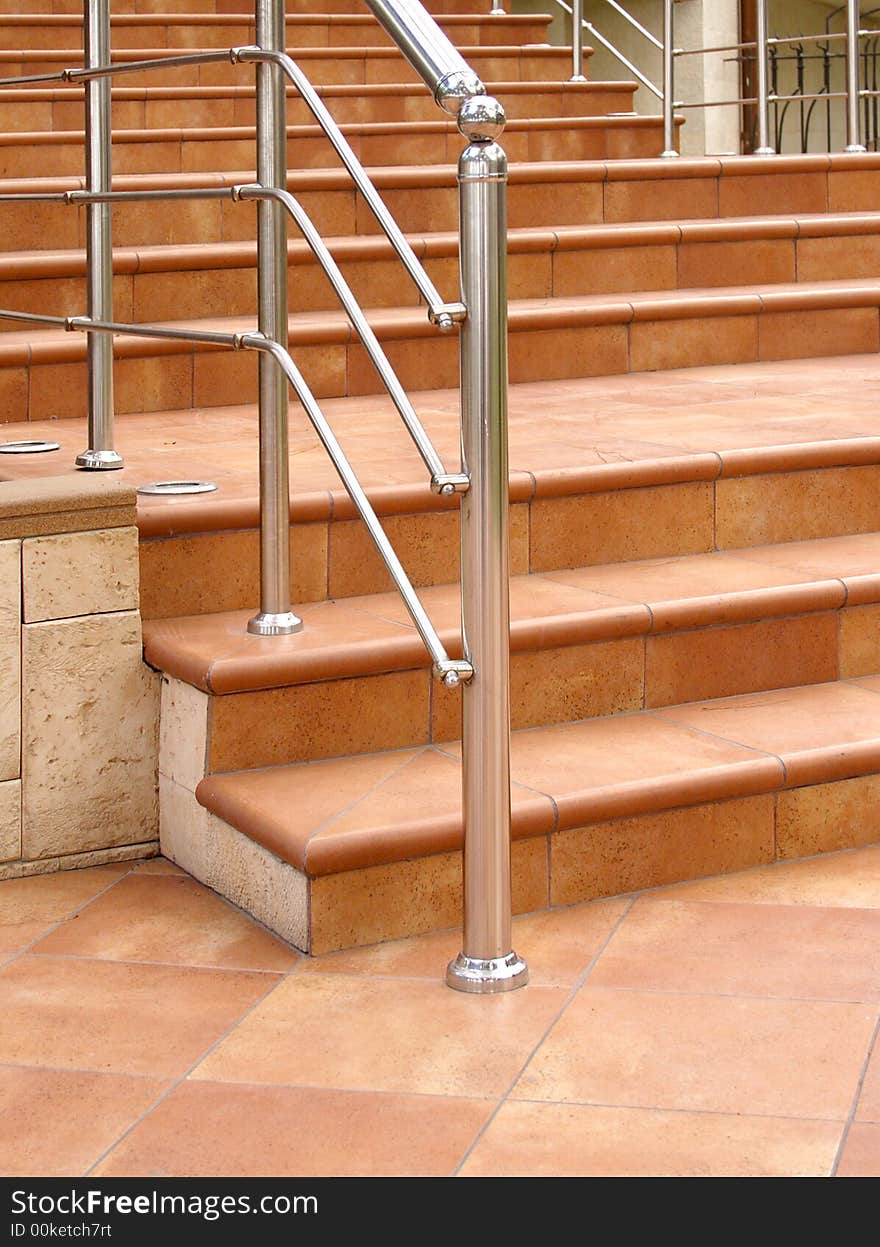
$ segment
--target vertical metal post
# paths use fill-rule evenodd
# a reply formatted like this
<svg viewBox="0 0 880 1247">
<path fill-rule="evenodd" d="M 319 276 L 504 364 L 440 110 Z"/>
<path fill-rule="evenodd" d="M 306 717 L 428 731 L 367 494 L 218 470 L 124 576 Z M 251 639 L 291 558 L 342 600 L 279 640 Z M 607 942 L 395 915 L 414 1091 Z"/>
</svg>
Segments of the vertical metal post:
<svg viewBox="0 0 880 1247">
<path fill-rule="evenodd" d="M 468 141 L 459 161 L 461 299 L 468 311 L 460 335 L 463 469 L 470 480 L 461 511 L 463 649 L 475 672 L 463 690 L 464 950 L 448 966 L 447 984 L 460 991 L 493 994 L 523 986 L 528 980 L 527 964 L 512 950 L 511 930 L 508 479 L 507 430 L 506 154 L 494 140 L 503 132 L 505 117 L 501 105 L 489 96 L 470 98 L 458 112 L 458 129 Z"/>
<path fill-rule="evenodd" d="M 847 141 L 846 152 L 865 152 L 866 148 L 860 141 L 860 104 L 861 100 L 859 62 L 860 43 L 859 39 L 860 19 L 860 0 L 848 0 L 847 5 L 846 97 L 846 125 Z"/>
<path fill-rule="evenodd" d="M 664 149 L 661 154 L 662 158 L 674 158 L 678 156 L 675 139 L 674 98 L 674 76 L 675 48 L 673 0 L 664 0 L 663 17 L 663 93 Z"/>
<path fill-rule="evenodd" d="M 268 352 L 259 352 L 259 434 L 261 539 L 260 610 L 248 623 L 248 632 L 259 635 L 291 634 L 302 629 L 302 621 L 291 611 L 288 430 L 288 382 L 277 361 Z M 286 348 L 288 339 L 287 264 L 287 226 L 283 205 L 271 199 L 257 202 L 258 329 L 262 334 Z M 264 187 L 287 189 L 286 93 L 281 68 L 272 63 L 259 62 L 256 71 L 257 136 L 257 181 Z M 285 0 L 255 0 L 255 41 L 261 49 L 285 51 Z"/>
<path fill-rule="evenodd" d="M 769 67 L 768 44 L 768 0 L 757 0 L 756 9 L 756 62 L 757 108 L 757 144 L 754 155 L 774 155 L 775 150 L 770 141 L 769 108 L 769 90 L 768 77 Z"/>
<path fill-rule="evenodd" d="M 87 338 L 88 375 L 88 448 L 76 457 L 76 466 L 92 470 L 112 470 L 124 467 L 123 458 L 114 450 L 113 338 L 107 333 L 88 333 Z M 113 320 L 112 297 L 112 246 L 111 207 L 109 203 L 89 203 L 86 208 L 87 314 L 92 320 Z M 109 76 L 86 81 L 85 96 L 86 187 L 89 192 L 108 192 L 111 188 L 111 85 Z M 108 64 L 110 60 L 110 0 L 84 0 L 84 61 L 87 69 Z"/>
<path fill-rule="evenodd" d="M 572 27 L 572 73 L 570 81 L 575 82 L 582 82 L 587 80 L 583 72 L 583 36 L 582 13 L 582 0 L 572 0 L 572 11 L 571 15 Z"/>
</svg>

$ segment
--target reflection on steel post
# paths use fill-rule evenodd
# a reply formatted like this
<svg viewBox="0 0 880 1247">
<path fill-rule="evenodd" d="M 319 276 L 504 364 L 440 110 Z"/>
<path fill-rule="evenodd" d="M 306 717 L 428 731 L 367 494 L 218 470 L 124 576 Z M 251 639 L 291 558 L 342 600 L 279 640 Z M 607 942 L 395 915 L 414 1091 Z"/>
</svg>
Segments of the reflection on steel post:
<svg viewBox="0 0 880 1247">
<path fill-rule="evenodd" d="M 572 73 L 570 81 L 578 82 L 587 81 L 583 71 L 583 34 L 582 11 L 582 0 L 572 0 Z"/>
<path fill-rule="evenodd" d="M 757 97 L 757 144 L 754 155 L 775 155 L 775 150 L 770 141 L 769 106 L 769 85 L 768 81 L 769 65 L 768 42 L 768 11 L 767 0 L 756 0 L 756 75 Z"/>
<path fill-rule="evenodd" d="M 848 0 L 847 7 L 846 89 L 847 132 L 847 144 L 845 151 L 850 153 L 865 152 L 866 148 L 860 141 L 860 98 L 859 48 L 860 8 L 859 0 Z"/>
<path fill-rule="evenodd" d="M 663 21 L 663 43 L 662 47 L 663 87 L 662 93 L 664 129 L 664 149 L 660 155 L 664 158 L 676 158 L 679 154 L 676 148 L 674 112 L 675 103 L 674 96 L 674 62 L 675 58 L 674 35 L 674 17 L 673 0 L 664 0 Z"/>
<path fill-rule="evenodd" d="M 259 354 L 259 431 L 261 551 L 260 610 L 248 623 L 248 632 L 259 635 L 286 635 L 302 630 L 302 621 L 291 611 L 288 422 L 288 382 L 276 359 L 269 353 Z M 272 198 L 257 202 L 258 328 L 264 336 L 286 348 L 288 338 L 287 267 L 287 223 L 283 205 Z M 280 67 L 270 62 L 257 63 L 257 181 L 263 186 L 286 190 L 287 181 L 286 87 Z M 285 0 L 256 0 L 256 42 L 260 48 L 283 53 L 285 45 Z"/>
<path fill-rule="evenodd" d="M 527 964 L 512 950 L 510 855 L 509 570 L 507 428 L 506 155 L 494 140 L 504 131 L 504 112 L 498 101 L 484 95 L 461 104 L 457 126 L 468 142 L 459 160 L 461 293 L 467 312 L 460 338 L 463 466 L 471 484 L 462 501 L 462 615 L 464 658 L 474 667 L 474 676 L 463 688 L 464 930 L 462 953 L 448 966 L 447 983 L 457 991 L 494 994 L 523 986 L 528 980 Z"/>
<path fill-rule="evenodd" d="M 124 467 L 123 459 L 114 449 L 113 336 L 91 332 L 87 338 L 88 376 L 88 448 L 76 457 L 76 465 L 89 470 L 112 470 Z M 87 313 L 92 320 L 112 321 L 112 250 L 111 205 L 105 202 L 87 203 L 86 257 L 87 261 Z M 85 92 L 86 186 L 89 192 L 105 192 L 111 190 L 111 85 L 109 76 L 86 81 Z M 110 0 L 84 0 L 84 50 L 86 68 L 108 65 L 110 59 Z"/>
</svg>

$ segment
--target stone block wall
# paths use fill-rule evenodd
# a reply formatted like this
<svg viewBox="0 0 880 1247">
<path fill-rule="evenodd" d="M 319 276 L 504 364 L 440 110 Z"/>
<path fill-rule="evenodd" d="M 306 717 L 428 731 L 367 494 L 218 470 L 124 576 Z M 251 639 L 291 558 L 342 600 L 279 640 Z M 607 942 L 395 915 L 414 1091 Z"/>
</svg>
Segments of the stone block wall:
<svg viewBox="0 0 880 1247">
<path fill-rule="evenodd" d="M 138 564 L 134 490 L 109 476 L 74 475 L 0 484 L 0 879 L 148 855 L 158 851 L 158 801 L 157 797 L 159 676 L 143 664 L 138 592 Z"/>
</svg>

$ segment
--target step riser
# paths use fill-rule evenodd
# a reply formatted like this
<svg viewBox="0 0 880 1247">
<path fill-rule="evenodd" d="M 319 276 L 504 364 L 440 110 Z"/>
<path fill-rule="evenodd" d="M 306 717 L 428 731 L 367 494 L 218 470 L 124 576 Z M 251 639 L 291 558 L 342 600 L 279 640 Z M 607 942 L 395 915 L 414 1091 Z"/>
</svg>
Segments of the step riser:
<svg viewBox="0 0 880 1247">
<path fill-rule="evenodd" d="M 114 97 L 112 107 L 113 124 L 118 130 L 175 128 L 184 123 L 190 127 L 255 126 L 256 117 L 255 98 L 251 95 L 188 99 L 179 97 L 138 99 Z M 508 118 L 575 116 L 602 116 L 631 109 L 632 95 L 630 90 L 609 88 L 604 91 L 577 92 L 540 91 L 508 93 L 505 102 Z M 420 94 L 328 96 L 324 100 L 338 124 L 407 121 L 436 121 L 442 117 L 431 95 L 426 91 Z M 84 107 L 81 99 L 8 100 L 0 93 L 0 129 L 1 133 L 75 131 L 84 129 Z M 298 95 L 291 91 L 287 97 L 288 123 L 294 125 L 313 124 L 313 116 Z"/>
<path fill-rule="evenodd" d="M 511 654 L 511 725 L 514 730 L 807 684 L 864 674 L 866 623 L 874 622 L 861 607 L 672 633 L 592 642 Z M 461 696 L 439 687 L 426 670 L 408 670 L 211 698 L 208 715 L 207 774 L 405 748 L 460 739 Z"/>
<path fill-rule="evenodd" d="M 520 180 L 514 165 L 508 189 L 508 220 L 511 228 L 628 223 L 652 219 L 676 219 L 668 192 L 670 185 L 678 193 L 679 183 L 602 181 L 602 166 L 589 166 L 590 180 L 573 181 L 552 175 L 534 182 Z M 792 191 L 790 178 L 760 176 L 696 179 L 694 213 L 683 210 L 680 220 L 695 215 L 718 219 L 737 215 L 798 214 L 822 212 L 873 212 L 880 201 L 880 172 L 879 168 L 803 175 L 809 181 Z M 254 212 L 249 206 L 191 200 L 175 204 L 173 212 L 154 204 L 127 204 L 113 211 L 114 237 L 117 246 L 219 241 L 253 241 L 255 234 Z M 48 236 L 58 248 L 84 247 L 84 213 L 64 206 L 3 203 L 0 211 L 8 250 L 40 248 Z M 458 211 L 453 169 L 443 174 L 443 184 L 388 186 L 381 177 L 376 180 L 383 198 L 403 229 L 410 232 L 458 230 Z M 369 210 L 351 188 L 303 189 L 293 176 L 289 186 L 325 235 L 375 235 L 379 228 Z M 38 182 L 0 184 L 4 193 L 40 188 Z M 248 159 L 240 167 L 241 181 L 254 180 L 252 148 Z M 73 177 L 52 182 L 52 190 L 77 186 Z M 811 240 L 816 244 L 814 261 L 819 266 L 822 240 Z M 436 180 L 425 169 L 426 183 Z M 81 177 L 81 162 L 74 177 Z"/>
<path fill-rule="evenodd" d="M 418 75 L 395 49 L 380 47 L 362 50 L 358 47 L 325 53 L 319 48 L 299 48 L 292 45 L 287 49 L 314 84 L 381 84 L 419 81 Z M 571 52 L 567 49 L 548 45 L 500 46 L 493 53 L 480 46 L 466 47 L 460 47 L 471 67 L 484 81 L 567 81 L 571 74 Z M 253 66 L 233 64 L 221 61 L 202 65 L 149 69 L 130 79 L 130 85 L 146 87 L 250 85 L 254 80 Z M 60 72 L 73 58 L 68 50 L 53 54 L 35 51 L 27 56 L 0 57 L 3 77 Z M 124 54 L 114 52 L 114 60 L 125 60 Z M 131 59 L 148 59 L 145 52 Z M 585 49 L 585 70 L 589 54 Z"/>
<path fill-rule="evenodd" d="M 539 121 L 525 128 L 508 128 L 503 139 L 510 161 L 636 159 L 655 155 L 659 130 L 656 124 L 644 125 L 622 120 L 608 122 L 597 118 L 594 124 L 568 128 L 543 128 Z M 149 173 L 203 173 L 247 168 L 254 160 L 255 135 L 247 133 L 239 137 L 167 138 L 158 132 L 138 132 L 138 141 L 114 141 L 114 172 L 118 175 Z M 454 125 L 439 122 L 435 130 L 404 133 L 346 134 L 355 154 L 365 166 L 450 164 L 456 162 L 464 144 Z M 36 146 L 23 142 L 0 147 L 0 179 L 33 177 L 37 160 L 49 162 L 55 176 L 78 176 L 83 168 L 82 137 L 67 142 L 58 134 L 50 144 Z M 331 167 L 336 161 L 328 141 L 311 126 L 303 135 L 288 137 L 287 160 L 290 168 L 315 169 Z"/>
<path fill-rule="evenodd" d="M 699 244 L 518 252 L 515 238 L 508 259 L 508 294 L 511 299 L 561 297 L 573 295 L 737 285 L 749 282 L 808 282 L 880 275 L 880 225 L 877 234 L 853 238 L 787 239 Z M 178 319 L 197 319 L 208 308 L 222 308 L 227 315 L 256 315 L 256 259 L 249 267 L 222 267 L 146 273 L 123 272 L 114 278 L 114 310 L 119 319 L 145 323 Z M 76 315 L 85 307 L 85 278 L 67 275 L 37 280 L 0 280 L 0 306 L 31 312 Z M 417 301 L 402 298 L 400 263 L 394 256 L 381 259 L 340 260 L 342 271 L 363 307 L 395 307 Z M 291 311 L 332 310 L 340 305 L 318 265 L 300 253 L 289 271 Z M 425 261 L 426 270 L 441 292 L 454 293 L 458 284 L 458 257 L 454 254 Z M 119 267 L 134 268 L 137 258 L 120 257 Z M 0 333 L 21 328 L 13 322 L 0 322 Z"/>
<path fill-rule="evenodd" d="M 569 325 L 544 329 L 510 323 L 509 356 L 510 382 L 583 377 L 698 366 L 877 352 L 880 346 L 877 305 L 693 319 L 644 321 L 605 325 Z M 252 352 L 209 351 L 118 358 L 116 365 L 116 409 L 118 414 L 195 407 L 211 407 L 252 401 L 256 393 L 256 360 Z M 36 420 L 85 415 L 86 371 L 83 341 L 70 340 L 63 355 L 53 347 L 48 358 L 27 362 L 25 349 L 15 346 L 0 368 L 1 407 L 9 420 Z M 361 344 L 331 341 L 299 342 L 292 336 L 292 351 L 317 398 L 380 393 L 381 386 Z M 435 335 L 383 341 L 385 352 L 405 389 L 447 388 L 458 375 L 458 343 L 454 338 Z"/>
<path fill-rule="evenodd" d="M 513 911 L 525 912 L 735 871 L 772 862 L 872 843 L 878 838 L 875 811 L 880 797 L 880 777 L 872 773 L 851 779 L 618 819 L 513 843 L 511 856 Z M 316 954 L 456 926 L 461 922 L 461 856 L 454 852 L 310 879 L 200 807 L 187 789 L 164 776 L 160 779 L 162 851 L 192 874 L 236 902 L 302 950 Z"/>
<path fill-rule="evenodd" d="M 763 475 L 538 499 L 511 505 L 511 570 L 513 575 L 557 571 L 570 566 L 590 566 L 867 532 L 880 528 L 880 466 L 859 466 L 786 471 Z M 146 620 L 251 608 L 259 598 L 257 529 L 234 532 L 202 533 L 140 541 L 141 610 Z M 389 591 L 393 587 L 358 520 L 294 524 L 291 569 L 292 595 L 294 602 L 321 601 Z M 384 516 L 382 522 L 416 585 L 447 584 L 458 580 L 458 517 L 454 511 Z"/>
<path fill-rule="evenodd" d="M 176 14 L 182 11 L 182 0 L 113 0 L 113 14 Z M 297 11 L 324 13 L 364 13 L 362 0 L 299 0 Z M 82 0 L 27 0 L 27 13 L 82 16 Z M 186 13 L 226 13 L 239 15 L 249 7 L 240 0 L 185 0 Z M 426 0 L 424 7 L 433 14 L 448 13 L 471 13 L 475 11 L 474 0 Z M 21 0 L 0 0 L 0 13 L 19 14 L 22 10 Z"/>
<path fill-rule="evenodd" d="M 251 44 L 255 41 L 253 22 L 205 20 L 173 23 L 146 17 L 111 22 L 111 42 L 115 56 L 119 57 L 123 50 L 156 49 L 221 48 Z M 456 44 L 485 46 L 536 43 L 545 43 L 550 17 L 488 17 L 439 15 L 439 24 Z M 378 22 L 369 17 L 340 15 L 329 22 L 316 16 L 314 20 L 288 14 L 287 39 L 291 46 L 302 47 L 351 46 L 388 47 L 390 39 Z M 83 50 L 82 20 L 58 25 L 49 18 L 45 22 L 16 24 L 4 23 L 6 45 L 20 51 Z"/>
</svg>

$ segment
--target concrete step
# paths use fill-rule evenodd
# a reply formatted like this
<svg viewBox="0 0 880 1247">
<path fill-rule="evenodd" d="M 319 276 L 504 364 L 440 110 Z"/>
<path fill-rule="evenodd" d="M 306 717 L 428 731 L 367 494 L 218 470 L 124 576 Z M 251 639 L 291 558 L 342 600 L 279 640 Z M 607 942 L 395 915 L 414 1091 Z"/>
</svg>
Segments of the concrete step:
<svg viewBox="0 0 880 1247">
<path fill-rule="evenodd" d="M 239 46 L 256 42 L 253 11 L 233 13 L 180 12 L 111 14 L 111 40 L 115 56 L 122 50 L 141 48 L 183 49 Z M 353 46 L 388 46 L 391 41 L 381 26 L 369 12 L 352 13 L 287 12 L 286 19 L 287 38 L 292 47 Z M 486 12 L 437 14 L 439 24 L 453 42 L 484 45 L 546 42 L 546 32 L 553 18 L 549 15 L 527 14 L 490 15 Z M 37 18 L 30 14 L 6 13 L 2 25 L 3 50 L 68 50 L 82 54 L 83 24 L 82 14 L 42 14 Z"/>
<path fill-rule="evenodd" d="M 509 308 L 509 365 L 511 382 L 570 379 L 691 367 L 877 352 L 880 347 L 880 280 L 864 279 L 607 295 L 513 300 Z M 118 414 L 185 406 L 210 407 L 250 401 L 257 381 L 254 352 L 225 350 L 203 344 L 127 336 L 116 341 Z M 0 334 L 0 381 L 9 418 L 35 421 L 83 414 L 85 401 L 86 335 L 30 328 Z M 290 346 L 317 398 L 378 394 L 383 386 L 345 316 L 336 311 L 293 313 L 289 319 Z M 367 316 L 404 388 L 445 388 L 457 374 L 458 346 L 455 335 L 441 335 L 428 321 L 424 308 L 371 309 Z M 237 333 L 253 331 L 253 317 L 216 317 L 166 322 L 169 327 Z"/>
<path fill-rule="evenodd" d="M 65 14 L 82 18 L 82 0 L 0 0 L 0 14 Z M 113 0 L 114 14 L 173 14 L 179 11 L 179 0 Z M 298 11 L 320 13 L 363 13 L 363 0 L 298 0 Z M 240 14 L 242 10 L 241 0 L 187 0 L 187 12 L 210 14 Z M 425 0 L 424 7 L 433 14 L 450 13 L 470 13 L 475 9 L 474 0 Z"/>
<path fill-rule="evenodd" d="M 874 812 L 880 781 L 880 677 L 868 676 L 514 732 L 512 742 L 513 899 L 516 912 L 540 909 L 872 842 L 878 833 Z M 455 743 L 209 776 L 190 788 L 192 756 L 176 755 L 167 739 L 162 778 L 162 853 L 257 916 L 300 948 L 316 953 L 452 926 L 460 920 L 461 840 L 459 750 Z"/>
<path fill-rule="evenodd" d="M 325 47 L 291 46 L 287 50 L 314 84 L 419 82 L 418 76 L 394 46 L 366 47 L 362 45 Z M 460 45 L 460 52 L 483 80 L 567 80 L 571 75 L 571 49 L 541 43 Z M 254 67 L 222 61 L 208 64 L 149 69 L 126 77 L 126 85 L 151 86 L 188 86 L 251 85 L 254 80 Z M 71 64 L 71 49 L 36 48 L 24 50 L 0 50 L 0 74 L 5 77 L 58 72 Z M 111 53 L 111 62 L 150 60 L 173 55 L 174 51 L 161 47 L 118 50 Z M 584 48 L 585 70 L 593 49 Z M 205 51 L 205 47 L 190 47 L 187 52 Z"/>
<path fill-rule="evenodd" d="M 880 153 L 800 157 L 711 159 L 698 161 L 514 161 L 509 170 L 508 219 L 511 229 L 560 228 L 599 225 L 654 224 L 771 216 L 799 219 L 808 216 L 874 213 L 880 200 Z M 172 212 L 165 204 L 127 204 L 113 209 L 114 241 L 122 246 L 254 240 L 255 212 L 248 205 L 203 201 L 176 201 Z M 454 163 L 436 166 L 370 167 L 369 174 L 402 228 L 411 233 L 458 230 L 458 210 Z M 344 168 L 291 170 L 287 184 L 325 235 L 377 234 L 379 228 L 369 209 L 355 192 Z M 0 203 L 7 249 L 14 251 L 41 249 L 48 237 L 58 249 L 84 246 L 84 213 L 60 204 Z M 136 174 L 114 178 L 116 189 L 183 189 L 254 181 L 254 169 L 244 162 L 239 169 L 223 172 Z M 80 171 L 65 177 L 29 177 L 0 180 L 0 194 L 54 192 L 83 187 Z"/>
<path fill-rule="evenodd" d="M 880 647 L 875 635 L 880 609 L 880 572 L 863 570 L 880 565 L 880 534 L 871 534 L 514 576 L 511 585 L 511 726 L 518 729 L 856 676 L 877 670 Z M 245 629 L 251 610 L 154 620 L 144 625 L 145 659 L 169 678 L 199 691 L 180 695 L 204 708 L 204 724 L 197 735 L 207 774 L 443 742 L 460 736 L 461 693 L 434 684 L 429 658 L 396 592 L 302 605 L 303 632 L 285 638 L 253 638 Z M 456 584 L 423 589 L 420 596 L 450 655 L 461 656 L 459 590 Z"/>
<path fill-rule="evenodd" d="M 762 286 L 880 276 L 880 213 L 864 213 L 657 223 L 510 230 L 508 236 L 508 293 L 514 299 L 554 298 L 591 292 L 614 293 L 721 287 L 753 280 Z M 256 314 L 256 243 L 252 241 L 118 249 L 114 252 L 114 306 L 119 319 L 145 323 L 198 314 L 205 307 L 223 307 L 228 315 Z M 75 316 L 85 307 L 85 251 L 8 252 L 0 257 L 0 307 Z M 362 307 L 394 307 L 401 298 L 400 263 L 385 237 L 356 235 L 326 240 Z M 339 302 L 307 245 L 292 226 L 289 247 L 291 309 L 331 310 Z M 452 231 L 410 236 L 410 243 L 439 289 L 455 290 L 458 272 L 458 235 Z M 20 328 L 13 322 L 0 322 L 0 333 Z"/>
<path fill-rule="evenodd" d="M 175 128 L 184 119 L 189 127 L 225 127 L 255 125 L 255 88 L 252 84 L 235 86 L 153 87 L 119 85 L 112 90 L 112 116 L 115 127 L 124 130 Z M 631 110 L 635 82 L 510 82 L 487 83 L 490 93 L 503 98 L 510 118 L 577 116 L 598 116 Z M 342 84 L 319 87 L 318 92 L 339 124 L 379 121 L 433 121 L 442 116 L 428 90 L 418 83 Z M 83 87 L 36 88 L 6 89 L 0 93 L 0 132 L 81 131 L 84 126 Z M 311 112 L 293 87 L 286 92 L 289 124 L 308 124 L 314 122 Z"/>
<path fill-rule="evenodd" d="M 648 156 L 654 152 L 662 126 L 661 118 L 624 115 L 609 117 L 543 117 L 510 120 L 505 130 L 505 148 L 511 160 L 596 160 Z M 242 168 L 254 160 L 256 132 L 253 126 L 216 127 L 204 127 L 113 131 L 114 168 L 119 174 L 208 172 Z M 357 157 L 366 167 L 396 162 L 402 165 L 447 163 L 457 159 L 464 143 L 451 119 L 413 122 L 349 123 L 340 127 Z M 37 164 L 50 165 L 55 176 L 76 176 L 82 167 L 84 134 L 76 131 L 0 133 L 0 178 L 25 178 L 33 175 Z M 291 168 L 324 168 L 336 159 L 333 150 L 319 125 L 288 125 L 287 160 Z"/>
<path fill-rule="evenodd" d="M 880 417 L 871 395 L 880 375 L 875 354 L 512 385 L 510 393 L 511 570 L 516 575 L 553 573 L 568 568 L 674 557 L 862 533 L 880 529 Z M 139 498 L 141 610 L 147 619 L 253 609 L 258 599 L 258 448 L 256 408 L 247 405 L 131 415 L 117 423 L 118 444 L 127 462 L 120 478 L 136 486 L 157 480 L 211 479 L 219 489 L 196 498 Z M 321 404 L 415 584 L 443 585 L 459 576 L 457 504 L 431 494 L 423 466 L 387 398 L 327 399 Z M 317 439 L 294 406 L 291 411 L 290 457 L 293 597 L 299 604 L 389 591 L 390 582 Z M 85 421 L 81 418 L 6 425 L 5 439 L 49 438 L 62 444 L 57 455 L 5 456 L 4 477 L 21 480 L 72 470 L 74 457 L 86 444 Z M 458 464 L 458 393 L 451 390 L 414 392 L 411 399 L 447 466 Z M 119 361 L 116 378 L 161 396 L 165 373 L 144 371 L 142 360 Z M 161 361 L 173 384 L 175 360 Z"/>
</svg>

